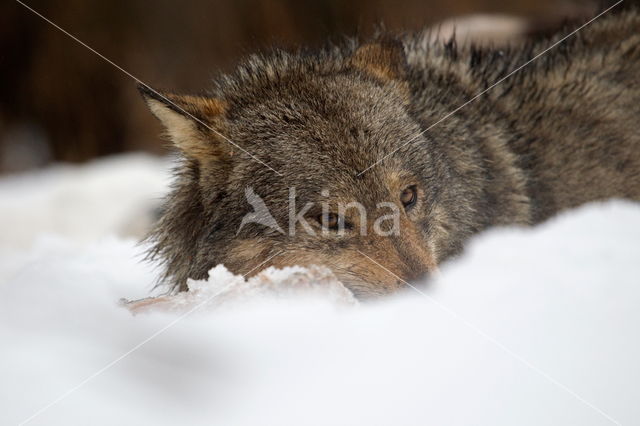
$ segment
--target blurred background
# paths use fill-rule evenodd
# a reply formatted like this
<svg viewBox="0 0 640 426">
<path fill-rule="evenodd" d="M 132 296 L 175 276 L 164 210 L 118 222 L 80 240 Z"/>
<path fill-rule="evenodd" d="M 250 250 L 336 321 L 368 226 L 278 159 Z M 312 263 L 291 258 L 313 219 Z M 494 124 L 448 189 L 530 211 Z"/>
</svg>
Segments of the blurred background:
<svg viewBox="0 0 640 426">
<path fill-rule="evenodd" d="M 367 36 L 379 22 L 391 30 L 414 29 L 437 24 L 453 17 L 481 14 L 504 14 L 525 19 L 531 36 L 543 34 L 560 26 L 564 19 L 575 20 L 587 18 L 597 11 L 597 1 L 547 0 L 457 0 L 441 1 L 419 0 L 191 0 L 187 1 L 167 0 L 112 0 L 108 1 L 84 0 L 23 0 L 27 4 L 143 81 L 155 87 L 180 91 L 197 91 L 207 86 L 212 76 L 230 69 L 239 58 L 257 49 L 272 45 L 287 47 L 301 44 L 314 46 L 343 34 Z M 131 151 L 164 152 L 168 148 L 158 137 L 160 128 L 141 100 L 130 78 L 32 13 L 14 0 L 7 0 L 0 3 L 0 175 L 37 168 L 55 161 L 78 163 L 102 156 Z"/>
</svg>

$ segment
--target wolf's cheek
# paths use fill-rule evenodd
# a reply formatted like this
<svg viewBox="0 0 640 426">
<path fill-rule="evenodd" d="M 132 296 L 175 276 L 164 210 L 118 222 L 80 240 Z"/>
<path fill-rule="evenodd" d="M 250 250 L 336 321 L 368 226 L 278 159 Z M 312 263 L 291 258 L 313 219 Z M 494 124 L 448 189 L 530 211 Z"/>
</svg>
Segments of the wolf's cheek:
<svg viewBox="0 0 640 426">
<path fill-rule="evenodd" d="M 307 266 L 316 265 L 329 267 L 342 282 L 360 297 L 387 294 L 409 286 L 437 270 L 436 256 L 425 241 L 420 226 L 412 222 L 405 214 L 399 218 L 399 233 L 392 235 L 383 235 L 373 232 L 362 235 L 355 233 L 341 237 L 334 235 L 328 236 L 299 234 L 294 238 L 280 240 L 265 238 L 239 239 L 231 242 L 222 261 L 228 269 L 237 274 L 245 274 L 249 277 L 270 266 L 281 268 L 288 266 Z"/>
<path fill-rule="evenodd" d="M 393 293 L 410 286 L 414 282 L 421 279 L 427 274 L 435 271 L 437 267 L 431 262 L 432 257 L 420 247 L 416 248 L 407 246 L 406 242 L 400 243 L 393 241 L 393 237 L 382 237 L 380 241 L 354 245 L 349 247 L 331 250 L 309 250 L 293 249 L 273 258 L 269 265 L 281 268 L 286 266 L 299 265 L 303 266 L 318 265 L 329 267 L 341 282 L 353 292 L 359 298 L 373 297 Z"/>
</svg>

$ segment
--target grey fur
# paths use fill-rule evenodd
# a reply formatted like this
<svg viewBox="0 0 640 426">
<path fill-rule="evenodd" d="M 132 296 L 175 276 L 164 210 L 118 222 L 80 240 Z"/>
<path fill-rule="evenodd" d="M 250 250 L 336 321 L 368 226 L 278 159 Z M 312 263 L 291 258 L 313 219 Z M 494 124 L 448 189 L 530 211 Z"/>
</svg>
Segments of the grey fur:
<svg viewBox="0 0 640 426">
<path fill-rule="evenodd" d="M 587 202 L 615 197 L 640 200 L 640 135 L 636 128 L 640 114 L 640 17 L 635 10 L 616 15 L 605 16 L 419 137 L 421 132 L 569 32 L 569 27 L 553 38 L 501 50 L 428 41 L 428 34 L 383 35 L 365 44 L 352 39 L 319 51 L 275 51 L 247 58 L 232 74 L 220 77 L 205 96 L 224 103 L 224 113 L 214 116 L 172 94 L 171 99 L 279 172 L 280 177 L 199 124 L 198 129 L 206 148 L 216 151 L 213 159 L 185 149 L 164 213 L 150 237 L 155 246 L 151 254 L 165 262 L 167 278 L 178 288 L 183 289 L 187 278 L 203 279 L 210 268 L 221 262 L 237 273 L 246 273 L 252 265 L 282 250 L 285 254 L 263 266 L 323 261 L 359 296 L 382 294 L 402 287 L 402 281 L 380 271 L 357 251 L 366 252 L 403 279 L 414 279 L 434 269 L 429 259 L 438 264 L 459 253 L 470 236 L 494 225 L 536 225 L 559 212 Z M 403 214 L 403 234 L 384 241 L 355 235 L 335 236 L 284 235 L 248 225 L 236 236 L 242 217 L 251 210 L 243 195 L 249 185 L 264 199 L 278 223 L 286 223 L 288 187 L 295 186 L 301 203 L 320 200 L 322 188 L 341 199 L 358 201 L 373 210 L 377 201 L 397 201 L 397 188 L 390 181 L 392 175 L 418 186 L 420 199 L 416 208 Z M 395 153 L 360 176 L 361 171 L 396 149 Z M 141 89 L 148 100 L 160 99 L 148 90 Z M 410 242 L 419 237 L 420 247 Z"/>
</svg>

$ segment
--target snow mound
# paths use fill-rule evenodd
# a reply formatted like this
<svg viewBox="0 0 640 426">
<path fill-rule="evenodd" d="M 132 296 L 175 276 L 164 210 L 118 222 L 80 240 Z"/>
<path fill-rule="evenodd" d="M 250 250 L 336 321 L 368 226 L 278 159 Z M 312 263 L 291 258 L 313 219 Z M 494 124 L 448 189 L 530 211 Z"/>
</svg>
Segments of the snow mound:
<svg viewBox="0 0 640 426">
<path fill-rule="evenodd" d="M 0 179 L 0 221 L 2 228 L 0 235 L 0 246 L 5 244 L 14 247 L 29 247 L 40 236 L 45 233 L 63 235 L 69 239 L 85 242 L 112 235 L 138 238 L 144 235 L 152 220 L 154 212 L 168 188 L 170 177 L 170 160 L 141 154 L 105 158 L 86 165 L 58 165 L 35 172 L 8 176 Z"/>
<path fill-rule="evenodd" d="M 153 188 L 161 188 L 161 164 L 139 157 L 126 157 L 75 169 L 56 169 L 0 180 L 0 289 L 0 423 L 37 425 L 114 424 L 157 425 L 384 425 L 590 425 L 637 424 L 640 417 L 640 338 L 640 225 L 640 204 L 620 201 L 593 204 L 562 215 L 538 227 L 497 229 L 475 237 L 462 257 L 442 267 L 440 276 L 421 293 L 413 292 L 347 309 L 353 301 L 325 270 L 269 270 L 259 279 L 241 280 L 218 266 L 207 281 L 190 282 L 193 295 L 182 295 L 184 306 L 171 302 L 168 309 L 148 309 L 135 316 L 118 302 L 162 295 L 154 287 L 159 273 L 153 265 L 141 261 L 146 249 L 134 240 L 116 236 L 140 198 L 153 199 Z M 148 165 L 150 185 L 121 184 L 138 176 Z M 64 219 L 76 209 L 96 216 L 94 229 L 89 218 Z M 192 314 L 192 307 L 213 296 L 219 300 Z M 63 203 L 54 193 L 70 195 Z"/>
<path fill-rule="evenodd" d="M 272 298 L 290 301 L 297 298 L 309 298 L 323 300 L 335 305 L 357 305 L 357 301 L 353 295 L 335 276 L 331 270 L 325 267 L 313 266 L 306 268 L 297 266 L 280 269 L 269 267 L 247 280 L 243 276 L 231 274 L 223 265 L 219 265 L 209 271 L 209 278 L 205 280 L 188 280 L 188 292 L 182 292 L 172 295 L 165 295 L 134 301 L 124 301 L 126 307 L 135 313 L 161 310 L 169 312 L 189 313 L 198 310 L 206 310 L 241 303 L 248 303 L 267 298 Z"/>
</svg>

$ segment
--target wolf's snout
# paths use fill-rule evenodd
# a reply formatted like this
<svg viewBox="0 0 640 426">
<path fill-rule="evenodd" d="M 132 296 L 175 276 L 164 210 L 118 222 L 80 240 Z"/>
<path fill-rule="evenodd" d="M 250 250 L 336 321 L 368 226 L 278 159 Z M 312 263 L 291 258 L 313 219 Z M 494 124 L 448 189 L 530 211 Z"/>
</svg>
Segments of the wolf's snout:
<svg viewBox="0 0 640 426">
<path fill-rule="evenodd" d="M 437 270 L 437 264 L 432 253 L 427 248 L 425 242 L 416 226 L 406 221 L 403 225 L 403 233 L 398 237 L 394 239 L 393 244 L 402 266 L 401 271 L 401 278 L 406 282 L 411 284 L 423 281 L 427 278 L 429 274 Z"/>
<path fill-rule="evenodd" d="M 412 285 L 415 283 L 419 283 L 425 281 L 429 275 L 429 271 L 421 267 L 415 267 L 408 269 L 405 273 L 403 278 L 404 282 L 401 284 L 408 284 Z"/>
</svg>

